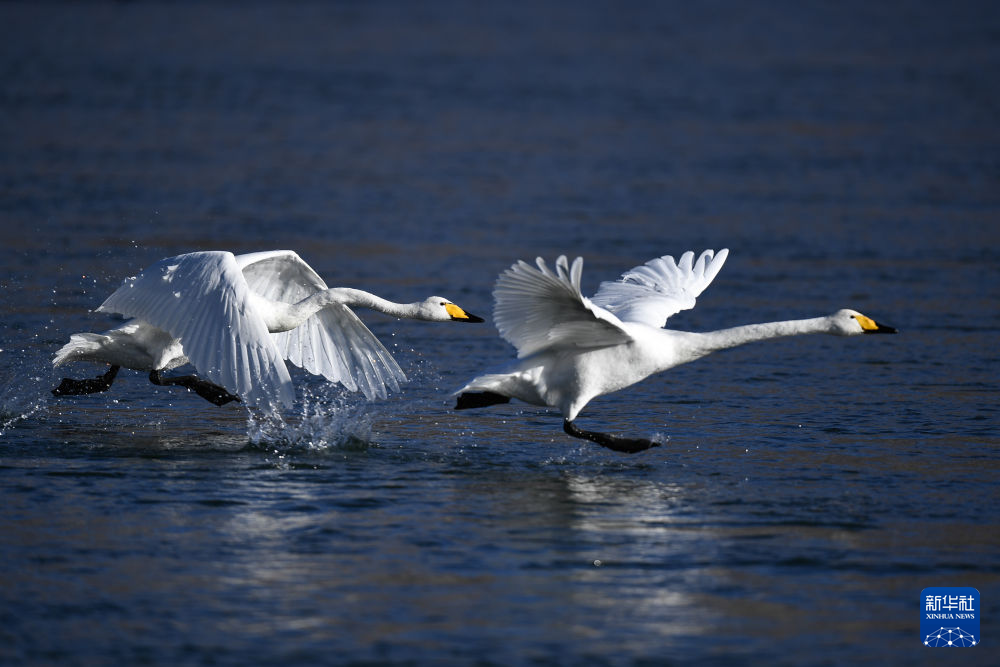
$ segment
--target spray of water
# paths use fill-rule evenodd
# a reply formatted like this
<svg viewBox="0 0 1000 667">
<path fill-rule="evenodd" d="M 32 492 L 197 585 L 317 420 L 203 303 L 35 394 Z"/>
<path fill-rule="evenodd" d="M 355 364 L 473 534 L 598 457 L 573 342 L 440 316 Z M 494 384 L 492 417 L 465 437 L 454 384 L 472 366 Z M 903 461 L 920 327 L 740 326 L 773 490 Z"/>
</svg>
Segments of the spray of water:
<svg viewBox="0 0 1000 667">
<path fill-rule="evenodd" d="M 248 440 L 252 447 L 283 450 L 292 449 L 324 450 L 333 448 L 342 449 L 364 449 L 374 444 L 376 437 L 373 426 L 375 418 L 375 406 L 366 402 L 363 396 L 346 392 L 338 387 L 320 385 L 315 387 L 299 387 L 300 399 L 294 410 L 287 413 L 249 411 L 247 420 Z"/>
<path fill-rule="evenodd" d="M 38 367 L 40 363 L 33 363 L 32 359 L 20 356 L 13 358 L 9 356 L 4 359 L 12 362 L 0 366 L 0 436 L 4 435 L 18 424 L 35 416 L 44 409 L 46 402 L 42 387 L 46 379 Z M 0 350 L 0 353 L 6 353 L 6 350 Z"/>
</svg>

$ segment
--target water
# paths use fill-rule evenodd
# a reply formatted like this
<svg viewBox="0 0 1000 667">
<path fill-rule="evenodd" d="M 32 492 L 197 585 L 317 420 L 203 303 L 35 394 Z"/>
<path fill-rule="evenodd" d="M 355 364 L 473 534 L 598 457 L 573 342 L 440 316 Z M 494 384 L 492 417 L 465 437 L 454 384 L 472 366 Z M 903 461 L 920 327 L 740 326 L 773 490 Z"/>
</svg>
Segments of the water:
<svg viewBox="0 0 1000 667">
<path fill-rule="evenodd" d="M 0 660 L 6 664 L 548 663 L 937 663 L 942 655 L 919 644 L 918 595 L 925 586 L 974 585 L 983 598 L 983 645 L 960 656 L 985 665 L 1000 616 L 1000 516 L 997 509 L 1000 133 L 997 129 L 1000 20 L 992 3 L 770 3 L 765 8 L 722 0 L 708 3 L 529 3 L 4 3 L 0 9 L 0 238 L 2 245 L 0 352 Z M 125 372 L 108 394 L 55 400 L 50 357 L 72 332 L 105 329 L 110 321 L 91 311 L 121 280 L 161 257 L 195 249 L 296 249 L 328 280 L 408 302 L 439 293 L 488 316 L 495 275 L 518 258 L 583 254 L 587 290 L 654 255 L 729 246 L 731 259 L 695 309 L 674 317 L 671 326 L 696 330 L 822 314 L 847 305 L 901 329 L 900 336 L 784 340 L 722 353 L 592 403 L 580 418 L 581 427 L 660 439 L 666 446 L 629 457 L 563 435 L 557 413 L 519 404 L 456 414 L 448 394 L 470 377 L 512 355 L 493 328 L 404 322 L 362 313 L 412 379 L 402 393 L 373 404 L 295 372 L 301 402 L 278 423 L 252 418 L 238 406 L 217 407 Z"/>
</svg>

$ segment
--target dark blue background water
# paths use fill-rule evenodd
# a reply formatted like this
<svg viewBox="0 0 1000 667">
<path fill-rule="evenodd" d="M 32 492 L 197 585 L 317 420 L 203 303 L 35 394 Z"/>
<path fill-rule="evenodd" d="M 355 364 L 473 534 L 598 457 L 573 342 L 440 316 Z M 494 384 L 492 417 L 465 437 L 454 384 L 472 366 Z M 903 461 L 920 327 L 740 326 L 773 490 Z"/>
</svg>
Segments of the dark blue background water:
<svg viewBox="0 0 1000 667">
<path fill-rule="evenodd" d="M 0 662 L 98 664 L 431 662 L 614 664 L 721 661 L 783 663 L 938 663 L 944 656 L 919 644 L 919 593 L 924 586 L 974 586 L 983 594 L 982 644 L 959 657 L 987 664 L 1000 637 L 1000 522 L 997 334 L 1000 329 L 1000 20 L 994 3 L 718 2 L 697 3 L 2 3 L 0 14 Z M 363 313 L 411 377 L 405 392 L 373 404 L 296 373 L 301 402 L 281 423 L 263 423 L 125 372 L 108 394 L 54 400 L 51 356 L 72 332 L 106 329 L 111 321 L 91 312 L 124 278 L 161 257 L 196 249 L 296 249 L 332 284 L 364 288 L 403 302 L 439 293 L 488 316 L 495 275 L 519 257 L 584 255 L 586 290 L 653 256 L 729 246 L 729 263 L 695 309 L 674 317 L 671 326 L 698 330 L 823 314 L 848 305 L 902 329 L 900 336 L 785 340 L 723 353 L 591 403 L 581 426 L 666 440 L 660 449 L 625 457 L 563 435 L 557 413 L 520 404 L 455 414 L 448 394 L 470 377 L 513 354 L 492 328 L 409 323 Z"/>
</svg>

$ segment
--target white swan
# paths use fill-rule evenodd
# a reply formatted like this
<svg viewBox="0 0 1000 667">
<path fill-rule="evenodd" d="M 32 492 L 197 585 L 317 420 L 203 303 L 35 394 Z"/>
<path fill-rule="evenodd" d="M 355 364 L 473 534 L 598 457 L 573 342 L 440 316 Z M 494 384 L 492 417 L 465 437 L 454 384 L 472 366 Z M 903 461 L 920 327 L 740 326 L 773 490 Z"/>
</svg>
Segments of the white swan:
<svg viewBox="0 0 1000 667">
<path fill-rule="evenodd" d="M 296 395 L 284 359 L 308 371 L 371 397 L 385 397 L 388 389 L 397 390 L 406 376 L 388 351 L 349 308 L 366 307 L 395 317 L 432 321 L 483 322 L 446 299 L 435 296 L 409 305 L 390 302 L 358 289 L 330 288 L 294 251 L 271 251 L 240 255 L 215 251 L 190 253 L 163 259 L 122 284 L 97 310 L 133 318 L 102 334 L 85 333 L 75 334 L 54 356 L 53 367 L 80 360 L 112 365 L 103 376 L 86 380 L 65 379 L 52 393 L 59 396 L 107 391 L 120 367 L 149 372 L 152 383 L 184 385 L 218 406 L 242 398 L 258 405 L 277 402 L 290 407 Z M 164 377 L 160 373 L 189 362 L 201 376 Z"/>
<path fill-rule="evenodd" d="M 516 398 L 528 403 L 556 407 L 563 415 L 565 432 L 618 451 L 635 452 L 657 445 L 649 440 L 623 438 L 581 430 L 573 423 L 582 409 L 597 396 L 623 389 L 649 376 L 695 360 L 713 352 L 755 341 L 809 333 L 826 333 L 845 336 L 867 333 L 896 333 L 892 327 L 884 326 L 853 310 L 842 310 L 825 317 L 747 325 L 702 334 L 662 329 L 669 316 L 694 306 L 696 297 L 713 281 L 729 253 L 725 248 L 717 253 L 706 249 L 695 263 L 693 252 L 686 252 L 677 263 L 670 255 L 655 259 L 624 274 L 619 281 L 602 283 L 592 300 L 581 294 L 582 257 L 569 265 L 565 256 L 558 257 L 553 274 L 542 258 L 537 258 L 537 269 L 520 260 L 499 276 L 494 292 L 495 301 L 494 320 L 501 336 L 516 348 L 519 360 L 497 372 L 476 377 L 459 390 L 456 409 L 482 407 Z"/>
</svg>

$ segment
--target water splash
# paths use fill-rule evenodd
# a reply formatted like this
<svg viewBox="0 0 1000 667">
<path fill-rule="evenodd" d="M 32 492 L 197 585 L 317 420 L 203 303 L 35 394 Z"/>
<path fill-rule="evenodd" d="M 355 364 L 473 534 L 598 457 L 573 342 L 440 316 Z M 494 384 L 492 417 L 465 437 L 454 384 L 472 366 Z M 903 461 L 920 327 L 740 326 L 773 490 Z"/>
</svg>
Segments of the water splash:
<svg viewBox="0 0 1000 667">
<path fill-rule="evenodd" d="M 312 389 L 305 388 L 295 414 L 249 412 L 247 426 L 250 446 L 261 448 L 323 450 L 327 449 L 362 450 L 373 444 L 375 411 L 360 395 L 340 393 L 335 389 L 324 388 Z"/>
<path fill-rule="evenodd" d="M 651 435 L 649 439 L 654 442 L 661 446 L 669 445 L 670 439 L 670 435 L 660 431 L 656 431 Z"/>
<path fill-rule="evenodd" d="M 43 388 L 47 379 L 33 360 L 17 357 L 14 362 L 9 355 L 5 359 L 6 363 L 0 368 L 0 437 L 20 423 L 33 417 L 46 407 L 47 390 Z"/>
<path fill-rule="evenodd" d="M 44 402 L 40 400 L 24 405 L 13 406 L 9 405 L 5 396 L 0 407 L 0 437 L 6 435 L 8 431 L 16 427 L 18 423 L 29 419 L 42 409 Z"/>
</svg>

